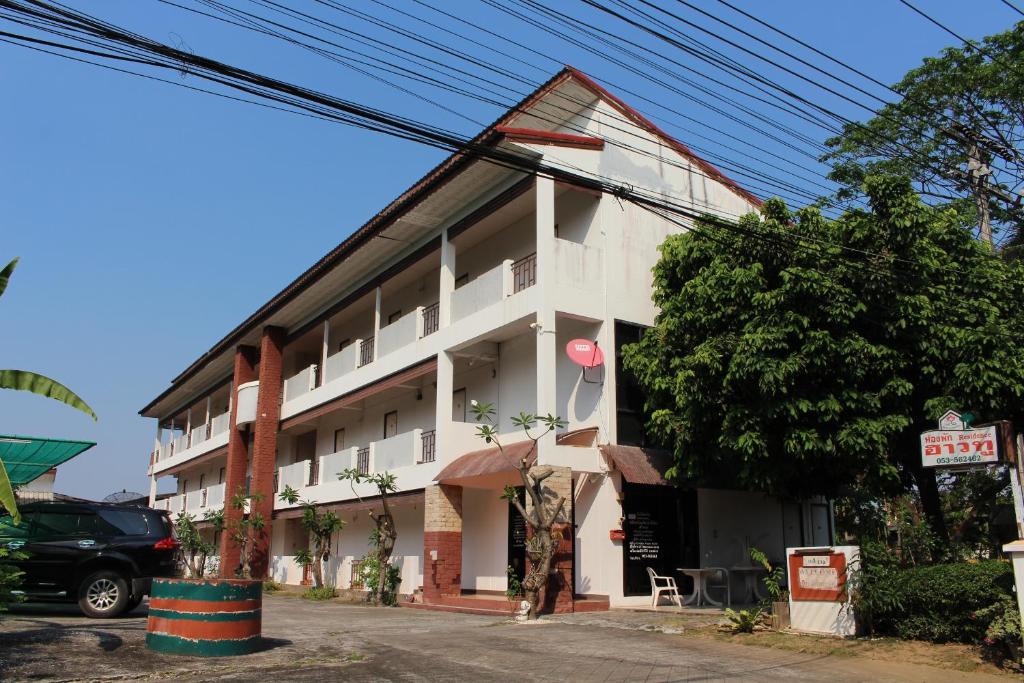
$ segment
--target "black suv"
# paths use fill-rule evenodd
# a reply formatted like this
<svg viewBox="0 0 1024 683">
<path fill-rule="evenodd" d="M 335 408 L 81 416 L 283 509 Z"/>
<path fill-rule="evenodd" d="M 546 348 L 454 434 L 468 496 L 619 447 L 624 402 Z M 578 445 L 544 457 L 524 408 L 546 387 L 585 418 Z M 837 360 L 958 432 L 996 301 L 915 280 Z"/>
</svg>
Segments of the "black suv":
<svg viewBox="0 0 1024 683">
<path fill-rule="evenodd" d="M 149 591 L 152 577 L 175 576 L 177 543 L 172 535 L 172 526 L 167 512 L 141 506 L 94 503 L 32 502 L 20 506 L 22 521 L 16 527 L 9 513 L 0 515 L 0 545 L 27 553 L 29 557 L 13 562 L 23 572 L 22 589 L 26 597 L 36 600 L 76 601 L 88 617 L 109 618 L 135 608 Z"/>
</svg>

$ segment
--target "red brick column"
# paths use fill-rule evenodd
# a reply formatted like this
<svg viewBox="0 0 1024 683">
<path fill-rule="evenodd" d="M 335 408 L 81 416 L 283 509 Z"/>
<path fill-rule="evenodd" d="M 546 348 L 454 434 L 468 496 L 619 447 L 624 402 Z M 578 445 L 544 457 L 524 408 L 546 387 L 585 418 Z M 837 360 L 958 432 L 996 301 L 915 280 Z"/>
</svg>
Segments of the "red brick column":
<svg viewBox="0 0 1024 683">
<path fill-rule="evenodd" d="M 554 502 L 560 496 L 565 498 L 562 514 L 557 522 L 553 525 L 552 530 L 560 534 L 560 539 L 552 561 L 552 570 L 540 599 L 540 613 L 565 613 L 574 611 L 573 593 L 574 571 L 573 558 L 574 532 L 571 524 L 573 500 L 572 473 L 570 468 L 553 466 L 554 473 L 544 481 L 544 491 L 545 499 Z M 527 506 L 528 512 L 532 507 L 532 499 L 527 495 Z"/>
<path fill-rule="evenodd" d="M 462 487 L 441 484 L 425 488 L 424 537 L 424 600 L 431 603 L 444 595 L 459 595 L 461 590 L 462 522 Z"/>
<path fill-rule="evenodd" d="M 268 574 L 274 500 L 273 480 L 276 467 L 277 443 L 282 395 L 282 356 L 286 334 L 284 329 L 276 327 L 265 327 L 261 339 L 259 373 L 259 387 L 252 453 L 251 494 L 262 494 L 262 500 L 251 504 L 251 511 L 260 514 L 264 521 L 265 527 L 254 543 L 251 564 L 253 579 L 265 578 Z"/>
<path fill-rule="evenodd" d="M 242 517 L 242 511 L 234 509 L 230 504 L 230 500 L 240 489 L 244 491 L 248 462 L 248 430 L 240 430 L 235 427 L 237 408 L 237 394 L 231 399 L 231 409 L 227 458 L 225 470 L 225 495 L 224 516 L 226 524 L 237 523 Z M 238 385 L 255 380 L 256 376 L 257 349 L 250 346 L 238 346 L 235 352 L 232 392 L 236 392 Z M 229 541 L 229 534 L 225 532 L 221 534 L 220 551 L 220 575 L 225 578 L 234 578 L 240 560 L 238 547 Z"/>
</svg>

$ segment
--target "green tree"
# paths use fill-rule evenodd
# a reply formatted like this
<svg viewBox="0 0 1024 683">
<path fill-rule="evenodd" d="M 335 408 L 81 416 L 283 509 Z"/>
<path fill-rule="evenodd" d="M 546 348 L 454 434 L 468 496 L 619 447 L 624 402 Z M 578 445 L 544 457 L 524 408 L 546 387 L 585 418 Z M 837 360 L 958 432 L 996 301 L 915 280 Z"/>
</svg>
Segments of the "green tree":
<svg viewBox="0 0 1024 683">
<path fill-rule="evenodd" d="M 949 407 L 973 411 L 979 421 L 1020 418 L 1024 385 L 1024 365 L 1019 330 L 1024 309 L 1024 269 L 999 259 L 962 228 L 954 211 L 925 206 L 904 180 L 868 177 L 865 189 L 871 210 L 854 210 L 831 222 L 813 208 L 791 214 L 780 200 L 767 201 L 760 216 L 749 215 L 734 229 L 713 220 L 699 221 L 695 230 L 667 238 L 654 271 L 657 320 L 639 344 L 627 346 L 624 361 L 646 392 L 650 434 L 676 453 L 672 476 L 791 497 L 835 495 L 852 485 L 876 495 L 917 487 L 932 529 L 943 539 L 946 533 L 935 473 L 921 468 L 918 435 Z"/>
<path fill-rule="evenodd" d="M 928 202 L 952 206 L 963 216 L 966 223 L 980 227 L 987 215 L 996 229 L 1018 230 L 1024 214 L 1019 192 L 1024 182 L 1024 21 L 1005 32 L 966 46 L 945 49 L 938 57 L 928 58 L 892 87 L 902 97 L 878 110 L 878 114 L 864 123 L 846 124 L 841 134 L 825 142 L 832 150 L 822 159 L 833 164 L 832 178 L 842 184 L 841 197 L 861 196 L 863 182 L 868 175 L 893 175 L 911 178 L 917 190 Z"/>
<path fill-rule="evenodd" d="M 9 369 L 0 369 L 0 389 L 10 389 L 30 392 L 58 400 L 89 415 L 95 420 L 97 419 L 93 410 L 79 397 L 67 387 L 52 379 L 30 371 Z M 0 459 L 0 504 L 12 514 L 15 524 L 21 520 L 16 504 L 16 498 L 5 466 Z M 0 296 L 2 296 L 20 259 L 15 258 L 0 271 Z"/>
<path fill-rule="evenodd" d="M 400 581 L 400 570 L 390 564 L 398 533 L 389 504 L 389 495 L 398 491 L 397 478 L 391 472 L 363 473 L 356 468 L 348 468 L 338 474 L 338 480 L 349 480 L 351 489 L 361 503 L 362 499 L 356 488 L 356 484 L 369 483 L 376 489 L 382 506 L 379 513 L 371 509 L 366 512 L 375 526 L 369 539 L 374 551 L 362 562 L 365 566 L 374 568 L 377 577 L 367 577 L 365 584 L 370 591 L 370 599 L 377 605 L 394 605 L 397 598 L 397 588 Z"/>
<path fill-rule="evenodd" d="M 188 573 L 188 578 L 201 579 L 206 573 L 207 558 L 217 550 L 214 544 L 205 540 L 193 516 L 183 512 L 175 521 L 175 536 L 178 541 L 182 564 Z M 223 530 L 225 523 L 224 511 L 220 509 L 207 511 L 203 519 L 209 523 L 214 533 Z"/>
<path fill-rule="evenodd" d="M 528 451 L 514 462 L 531 505 L 522 504 L 515 488 L 509 485 L 505 486 L 502 498 L 512 503 L 525 521 L 530 531 L 526 545 L 526 553 L 530 561 L 528 571 L 519 586 L 529 606 L 528 619 L 538 619 L 541 593 L 548 584 L 553 560 L 564 532 L 560 525 L 568 524 L 564 510 L 566 499 L 549 488 L 544 482 L 555 473 L 552 467 L 536 464 L 538 444 L 542 438 L 568 423 L 554 415 L 539 416 L 521 412 L 511 420 L 532 443 Z M 501 454 L 505 451 L 498 434 L 493 404 L 473 401 L 471 406 L 478 425 L 476 434 L 488 444 L 494 444 Z M 539 427 L 540 432 L 532 432 Z"/>
<path fill-rule="evenodd" d="M 241 518 L 233 520 L 226 525 L 226 530 L 229 542 L 233 543 L 239 550 L 239 563 L 234 572 L 236 578 L 243 579 L 252 579 L 251 558 L 252 550 L 266 526 L 266 521 L 260 513 L 254 510 L 246 513 L 246 509 L 263 500 L 263 494 L 259 493 L 246 494 L 241 485 L 228 502 L 234 509 L 242 513 Z M 224 572 L 228 570 L 222 566 L 220 571 Z"/>
<path fill-rule="evenodd" d="M 291 505 L 298 503 L 303 509 L 302 525 L 308 532 L 312 546 L 312 552 L 306 551 L 307 561 L 303 566 L 308 565 L 312 567 L 315 588 L 320 588 L 324 586 L 323 564 L 327 562 L 331 552 L 333 534 L 342 530 L 345 523 L 335 512 L 329 510 L 321 512 L 315 503 L 310 501 L 300 501 L 298 493 L 291 485 L 286 485 L 284 491 L 279 495 L 279 499 Z"/>
</svg>

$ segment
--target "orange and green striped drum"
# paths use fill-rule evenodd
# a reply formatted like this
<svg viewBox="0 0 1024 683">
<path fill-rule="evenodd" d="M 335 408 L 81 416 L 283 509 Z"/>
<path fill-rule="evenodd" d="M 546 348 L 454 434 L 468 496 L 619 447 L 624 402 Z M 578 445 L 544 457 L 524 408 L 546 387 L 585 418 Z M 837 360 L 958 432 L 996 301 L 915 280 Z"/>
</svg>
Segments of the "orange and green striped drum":
<svg viewBox="0 0 1024 683">
<path fill-rule="evenodd" d="M 161 652 L 202 656 L 232 656 L 252 653 L 260 648 L 262 583 L 258 581 L 221 579 L 197 580 L 171 579 L 153 579 L 150 597 L 146 641 L 149 648 Z"/>
</svg>

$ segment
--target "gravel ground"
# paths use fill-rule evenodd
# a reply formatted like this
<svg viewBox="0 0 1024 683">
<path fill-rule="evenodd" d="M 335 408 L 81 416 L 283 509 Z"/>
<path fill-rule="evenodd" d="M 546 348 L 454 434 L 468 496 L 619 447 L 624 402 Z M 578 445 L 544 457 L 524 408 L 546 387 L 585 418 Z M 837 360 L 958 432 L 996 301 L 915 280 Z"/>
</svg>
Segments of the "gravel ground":
<svg viewBox="0 0 1024 683">
<path fill-rule="evenodd" d="M 209 659 L 151 653 L 145 646 L 145 604 L 126 617 L 110 620 L 88 620 L 72 606 L 20 605 L 0 619 L 0 681 L 83 681 L 187 679 L 193 681 L 270 679 L 274 682 L 341 680 L 363 681 L 771 681 L 886 682 L 1007 681 L 1007 677 L 963 673 L 910 663 L 877 661 L 866 658 L 825 656 L 734 644 L 686 635 L 687 629 L 709 623 L 716 616 L 698 615 L 682 619 L 675 615 L 616 611 L 552 617 L 533 624 L 517 625 L 497 618 L 417 610 L 310 602 L 291 596 L 266 596 L 262 628 L 267 648 L 250 656 Z"/>
</svg>

